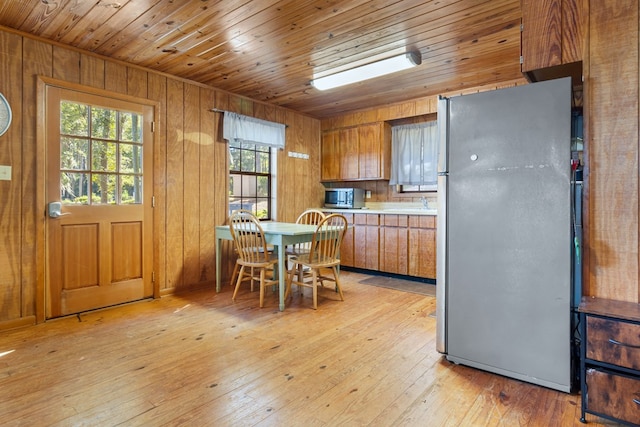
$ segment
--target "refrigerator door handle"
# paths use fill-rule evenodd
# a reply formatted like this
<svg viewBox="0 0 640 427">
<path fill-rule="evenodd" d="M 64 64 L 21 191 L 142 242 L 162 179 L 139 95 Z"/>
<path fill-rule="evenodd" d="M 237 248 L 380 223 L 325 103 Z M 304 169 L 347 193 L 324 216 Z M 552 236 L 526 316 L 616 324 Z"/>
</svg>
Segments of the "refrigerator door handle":
<svg viewBox="0 0 640 427">
<path fill-rule="evenodd" d="M 440 96 L 438 103 L 437 114 L 439 139 L 438 150 L 438 169 L 437 188 L 438 192 L 437 205 L 437 229 L 436 266 L 436 351 L 447 355 L 447 282 L 448 278 L 447 265 L 447 209 L 448 161 L 449 115 L 449 99 Z"/>
</svg>

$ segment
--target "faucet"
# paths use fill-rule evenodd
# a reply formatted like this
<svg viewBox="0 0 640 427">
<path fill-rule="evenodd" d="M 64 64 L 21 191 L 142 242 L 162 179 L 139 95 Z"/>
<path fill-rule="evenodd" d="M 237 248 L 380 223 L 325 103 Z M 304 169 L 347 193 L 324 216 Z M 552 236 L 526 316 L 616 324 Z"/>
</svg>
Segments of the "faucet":
<svg viewBox="0 0 640 427">
<path fill-rule="evenodd" d="M 426 197 L 422 196 L 420 199 L 420 200 L 422 203 L 424 209 L 429 209 L 428 203 L 428 199 Z"/>
</svg>

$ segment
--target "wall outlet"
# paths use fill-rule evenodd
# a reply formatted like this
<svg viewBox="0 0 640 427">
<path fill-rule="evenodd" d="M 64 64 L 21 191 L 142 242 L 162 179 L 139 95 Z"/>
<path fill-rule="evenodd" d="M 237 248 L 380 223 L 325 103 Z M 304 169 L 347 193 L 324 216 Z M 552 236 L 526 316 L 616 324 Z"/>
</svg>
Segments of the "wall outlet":
<svg viewBox="0 0 640 427">
<path fill-rule="evenodd" d="M 372 197 L 372 193 L 371 190 L 366 190 L 365 193 L 365 197 L 366 199 L 370 199 Z"/>
<path fill-rule="evenodd" d="M 0 165 L 0 180 L 4 180 L 9 181 L 11 180 L 11 166 L 5 165 Z"/>
</svg>

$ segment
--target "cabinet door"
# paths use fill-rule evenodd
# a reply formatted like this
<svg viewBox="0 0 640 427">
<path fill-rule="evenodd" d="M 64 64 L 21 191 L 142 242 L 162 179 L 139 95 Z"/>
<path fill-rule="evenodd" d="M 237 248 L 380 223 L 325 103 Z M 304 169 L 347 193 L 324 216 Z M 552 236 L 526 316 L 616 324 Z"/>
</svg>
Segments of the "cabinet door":
<svg viewBox="0 0 640 427">
<path fill-rule="evenodd" d="M 360 160 L 359 169 L 359 175 L 360 179 L 389 179 L 390 173 L 391 126 L 386 123 L 375 123 L 358 126 L 359 156 Z"/>
<path fill-rule="evenodd" d="M 353 218 L 353 214 L 345 214 L 348 223 L 351 227 L 347 229 L 344 236 L 340 251 L 340 257 L 341 265 L 350 267 L 354 267 L 354 237 Z"/>
<path fill-rule="evenodd" d="M 408 240 L 407 215 L 382 215 L 380 233 L 379 267 L 380 271 L 404 275 L 408 275 Z"/>
<path fill-rule="evenodd" d="M 329 130 L 322 133 L 321 152 L 321 180 L 325 181 L 340 180 L 340 164 L 341 166 L 340 155 L 339 134 L 337 130 Z"/>
<path fill-rule="evenodd" d="M 584 33 L 585 0 L 521 0 L 523 30 L 521 37 L 522 71 L 526 72 L 574 62 L 582 60 L 583 55 Z"/>
<path fill-rule="evenodd" d="M 366 221 L 359 222 L 360 217 L 365 217 L 362 215 L 355 214 L 354 217 L 354 267 L 359 268 L 366 268 L 366 257 L 367 241 L 366 243 L 367 230 Z"/>
<path fill-rule="evenodd" d="M 358 129 L 354 127 L 352 128 L 347 128 L 338 130 L 339 139 L 338 143 L 340 152 L 340 178 L 343 180 L 354 180 L 359 178 L 359 165 L 358 142 Z"/>
<path fill-rule="evenodd" d="M 409 216 L 409 263 L 408 267 L 409 275 L 419 277 L 436 279 L 436 239 L 435 216 Z"/>
<path fill-rule="evenodd" d="M 561 22 L 561 14 L 562 0 L 522 0 L 521 4 L 523 17 L 522 16 L 523 29 L 521 37 L 521 46 L 523 59 L 522 66 L 522 71 L 529 71 L 561 64 L 562 31 Z"/>
<path fill-rule="evenodd" d="M 379 224 L 378 215 L 374 214 L 354 214 L 354 267 L 375 270 L 379 270 Z"/>
<path fill-rule="evenodd" d="M 358 128 L 359 160 L 359 177 L 362 179 L 369 179 L 378 178 L 381 176 L 380 165 L 380 126 L 377 124 L 372 124 L 368 125 L 363 125 Z"/>
<path fill-rule="evenodd" d="M 585 34 L 587 11 L 587 0 L 563 0 L 562 5 L 562 63 L 565 64 L 573 62 L 582 61 L 584 56 Z"/>
<path fill-rule="evenodd" d="M 374 225 L 366 225 L 366 255 L 365 268 L 372 270 L 379 270 L 379 225 L 378 224 Z"/>
</svg>

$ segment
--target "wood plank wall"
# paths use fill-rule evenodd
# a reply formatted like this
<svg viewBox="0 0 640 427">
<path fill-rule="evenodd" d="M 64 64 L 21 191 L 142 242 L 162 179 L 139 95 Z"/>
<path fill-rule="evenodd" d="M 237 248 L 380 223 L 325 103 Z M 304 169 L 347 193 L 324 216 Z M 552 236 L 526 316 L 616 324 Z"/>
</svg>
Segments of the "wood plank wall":
<svg viewBox="0 0 640 427">
<path fill-rule="evenodd" d="M 0 28 L 0 90 L 11 102 L 14 118 L 9 131 L 0 138 L 0 165 L 12 166 L 12 180 L 0 182 L 0 234 L 0 330 L 36 322 L 36 305 L 44 301 L 44 210 L 44 186 L 41 161 L 36 154 L 37 98 L 37 76 L 51 77 L 71 83 L 156 101 L 160 104 L 156 122 L 157 142 L 154 148 L 154 194 L 157 200 L 154 215 L 154 271 L 160 294 L 203 286 L 215 286 L 215 226 L 227 222 L 227 146 L 221 141 L 219 125 L 223 114 L 208 111 L 213 108 L 231 111 L 286 124 L 286 148 L 277 154 L 277 220 L 293 221 L 305 208 L 322 206 L 323 188 L 319 181 L 320 173 L 319 141 L 321 124 L 318 120 L 281 108 L 257 102 L 219 90 L 44 41 L 12 30 Z M 289 150 L 309 154 L 309 160 L 288 157 Z M 223 274 L 228 274 L 228 264 Z"/>
<path fill-rule="evenodd" d="M 640 302 L 638 250 L 639 240 L 638 202 L 639 182 L 638 178 L 639 132 L 639 35 L 639 3 L 635 0 L 616 0 L 607 2 L 590 1 L 588 27 L 588 60 L 585 65 L 585 87 L 587 178 L 585 224 L 585 295 L 635 302 Z"/>
</svg>

